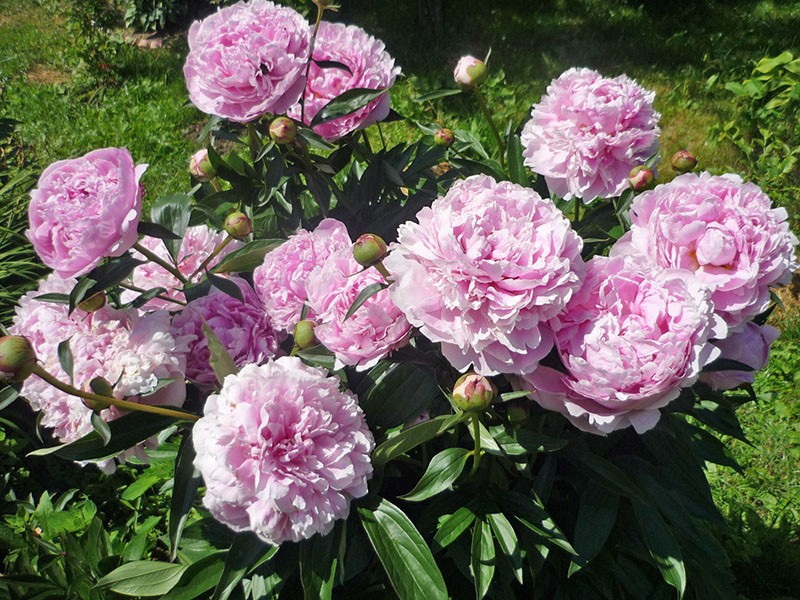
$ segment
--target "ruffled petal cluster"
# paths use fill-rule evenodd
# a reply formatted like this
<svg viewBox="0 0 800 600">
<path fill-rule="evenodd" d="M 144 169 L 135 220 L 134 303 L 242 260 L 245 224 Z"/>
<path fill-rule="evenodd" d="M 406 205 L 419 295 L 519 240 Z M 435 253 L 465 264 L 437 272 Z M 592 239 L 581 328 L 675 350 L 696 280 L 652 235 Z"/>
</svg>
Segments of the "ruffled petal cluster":
<svg viewBox="0 0 800 600">
<path fill-rule="evenodd" d="M 331 531 L 336 520 L 346 518 L 349 512 L 351 500 L 365 495 L 372 470 L 370 455 L 375 443 L 354 395 L 348 391 L 340 391 L 338 379 L 327 376 L 324 370 L 307 366 L 295 357 L 283 357 L 263 365 L 247 365 L 237 374 L 226 377 L 221 392 L 208 398 L 204 416 L 194 425 L 195 465 L 203 476 L 207 490 L 203 502 L 215 518 L 237 531 L 252 530 L 262 539 L 272 544 L 305 539 L 317 533 L 324 535 Z"/>
<path fill-rule="evenodd" d="M 727 329 L 723 320 L 716 315 L 707 290 L 678 271 L 654 271 L 651 266 L 630 256 L 611 258 L 597 256 L 588 263 L 585 283 L 554 322 L 556 348 L 566 371 L 541 366 L 525 379 L 536 401 L 547 409 L 559 411 L 578 427 L 589 432 L 605 434 L 631 425 L 640 434 L 654 427 L 660 416 L 659 409 L 678 397 L 681 388 L 693 385 L 704 366 L 720 355 L 719 349 L 709 343 L 709 339 L 726 337 Z"/>
<path fill-rule="evenodd" d="M 85 275 L 107 257 L 120 256 L 137 241 L 137 230 L 142 208 L 142 194 L 139 181 L 148 165 L 135 166 L 129 151 L 123 148 L 106 148 L 93 151 L 80 158 L 58 161 L 52 164 L 44 171 L 31 195 L 29 210 L 30 227 L 26 234 L 43 263 L 53 269 L 63 278 Z"/>
<path fill-rule="evenodd" d="M 551 193 L 566 199 L 577 197 L 587 203 L 596 198 L 617 196 L 629 187 L 628 176 L 632 168 L 641 164 L 658 150 L 659 114 L 653 108 L 654 93 L 643 88 L 625 75 L 607 79 L 594 71 L 583 68 L 572 68 L 550 83 L 541 102 L 533 106 L 530 119 L 524 127 L 521 136 L 525 164 L 535 172 L 543 175 Z"/>
<path fill-rule="evenodd" d="M 313 232 L 302 230 L 290 237 L 280 246 L 266 255 L 262 264 L 255 269 L 253 276 L 254 286 L 266 309 L 275 328 L 290 333 L 301 318 L 302 310 L 307 298 L 306 286 L 310 273 L 324 262 L 332 253 L 351 246 L 351 241 L 344 224 L 334 219 L 324 219 Z M 315 317 L 313 311 L 306 316 L 311 320 Z"/>
<path fill-rule="evenodd" d="M 187 357 L 186 376 L 193 383 L 206 387 L 215 385 L 217 380 L 210 363 L 210 351 L 203 330 L 203 322 L 207 323 L 239 367 L 249 363 L 262 364 L 274 356 L 278 350 L 279 337 L 272 327 L 261 301 L 247 282 L 239 278 L 232 278 L 243 295 L 243 302 L 215 288 L 207 295 L 192 301 L 173 319 L 172 328 L 177 336 L 193 336 Z"/>
<path fill-rule="evenodd" d="M 752 370 L 729 369 L 725 370 L 703 372 L 700 376 L 699 380 L 715 390 L 726 390 L 735 388 L 744 383 L 750 383 L 754 381 L 755 373 L 766 367 L 772 343 L 779 337 L 780 333 L 776 328 L 768 325 L 761 326 L 748 321 L 740 331 L 734 332 L 724 339 L 712 341 L 721 352 L 720 359 L 735 361 L 747 366 Z"/>
<path fill-rule="evenodd" d="M 787 284 L 798 266 L 794 251 L 799 241 L 789 228 L 786 209 L 772 208 L 770 198 L 756 185 L 744 182 L 736 175 L 713 176 L 708 173 L 683 175 L 635 198 L 631 208 L 632 229 L 615 253 L 635 252 L 641 254 L 651 263 L 661 268 L 679 268 L 688 271 L 700 283 L 712 291 L 712 299 L 718 313 L 723 316 L 731 328 L 736 328 L 768 307 L 770 300 L 769 286 Z"/>
<path fill-rule="evenodd" d="M 560 312 L 580 284 L 583 268 L 581 256 L 582 241 L 556 206 L 533 191 L 508 182 L 499 183 L 487 176 L 477 175 L 454 184 L 447 194 L 417 214 L 418 223 L 408 222 L 400 226 L 398 242 L 384 263 L 396 281 L 389 289 L 393 302 L 403 311 L 410 322 L 432 341 L 441 343 L 442 352 L 454 367 L 464 371 L 472 364 L 477 372 L 484 375 L 529 373 L 552 348 L 553 338 L 547 322 Z"/>
<path fill-rule="evenodd" d="M 355 366 L 359 371 L 373 366 L 393 350 L 406 344 L 412 327 L 401 310 L 393 303 L 388 290 L 384 289 L 371 296 L 346 320 L 346 315 L 361 291 L 371 285 L 384 282 L 383 277 L 373 268 L 364 269 L 354 260 L 352 248 L 348 247 L 334 253 L 319 267 L 311 273 L 307 285 L 308 303 L 319 324 L 315 330 L 316 338 L 336 356 L 336 369 L 346 366 Z"/>
<path fill-rule="evenodd" d="M 370 89 L 390 89 L 400 71 L 386 50 L 383 43 L 356 26 L 323 21 L 320 25 L 314 47 L 314 61 L 311 66 L 305 92 L 305 122 L 309 125 L 316 114 L 330 101 L 346 91 L 359 88 Z M 333 140 L 386 118 L 390 109 L 389 91 L 351 114 L 315 126 L 314 131 L 326 139 Z M 298 103 L 288 112 L 289 116 L 299 120 L 301 115 L 301 109 Z M 344 66 L 320 64 L 324 61 L 334 61 Z"/>
<path fill-rule="evenodd" d="M 238 3 L 222 9 L 203 20 L 193 23 L 188 34 L 189 52 L 184 67 L 184 74 L 191 102 L 203 112 L 238 122 L 249 122 L 267 113 L 283 113 L 298 100 L 304 86 L 304 74 L 310 46 L 310 29 L 303 17 L 294 10 L 262 0 Z"/>
</svg>

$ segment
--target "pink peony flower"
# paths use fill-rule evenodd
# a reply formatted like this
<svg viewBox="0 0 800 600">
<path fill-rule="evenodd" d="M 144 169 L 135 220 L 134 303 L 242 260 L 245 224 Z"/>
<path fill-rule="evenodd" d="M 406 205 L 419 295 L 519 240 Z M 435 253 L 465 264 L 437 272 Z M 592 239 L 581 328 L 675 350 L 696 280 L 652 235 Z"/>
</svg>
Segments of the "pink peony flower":
<svg viewBox="0 0 800 600">
<path fill-rule="evenodd" d="M 226 237 L 226 233 L 213 230 L 205 225 L 186 228 L 178 255 L 176 267 L 191 283 L 196 283 L 204 277 L 204 271 L 194 274 L 197 269 Z M 136 287 L 147 290 L 163 286 L 167 291 L 161 296 L 184 302 L 183 285 L 175 276 L 158 264 L 150 262 L 136 267 L 131 276 L 131 283 Z M 174 264 L 163 241 L 156 238 L 144 237 L 140 244 L 169 263 Z M 182 309 L 180 304 L 159 298 L 153 298 L 146 303 L 143 308 L 148 310 L 163 309 L 174 311 Z M 233 241 L 226 245 L 206 268 L 211 269 L 228 254 L 241 246 L 241 242 Z M 130 302 L 141 293 L 125 289 L 121 296 L 123 302 Z M 148 260 L 134 249 L 131 254 L 139 260 Z"/>
<path fill-rule="evenodd" d="M 314 48 L 314 61 L 334 61 L 344 64 L 349 70 L 334 66 L 322 67 L 312 62 L 305 92 L 305 121 L 308 125 L 316 114 L 330 101 L 346 91 L 357 88 L 376 89 L 387 89 L 392 86 L 400 70 L 386 51 L 383 42 L 376 39 L 357 26 L 323 21 L 320 25 Z M 353 113 L 313 127 L 314 131 L 328 140 L 335 140 L 353 131 L 364 128 L 387 117 L 390 109 L 390 98 L 388 92 Z M 298 121 L 301 115 L 301 107 L 296 103 L 287 114 Z"/>
<path fill-rule="evenodd" d="M 209 361 L 210 351 L 203 330 L 204 320 L 227 349 L 237 366 L 242 366 L 249 363 L 261 364 L 274 357 L 278 349 L 279 339 L 273 328 L 260 300 L 247 282 L 239 278 L 231 278 L 238 286 L 244 298 L 244 303 L 213 287 L 209 295 L 193 300 L 173 319 L 172 330 L 175 336 L 193 336 L 194 340 L 190 345 L 187 358 L 186 375 L 189 380 L 204 387 L 216 386 L 217 380 Z"/>
<path fill-rule="evenodd" d="M 779 337 L 780 333 L 777 329 L 768 325 L 760 326 L 748 321 L 740 331 L 731 333 L 728 337 L 711 342 L 722 351 L 720 358 L 737 361 L 751 367 L 752 371 L 736 370 L 712 371 L 701 373 L 699 380 L 715 390 L 726 390 L 735 388 L 744 383 L 753 383 L 755 373 L 767 365 L 771 345 Z"/>
<path fill-rule="evenodd" d="M 631 207 L 632 228 L 613 250 L 612 254 L 639 253 L 659 267 L 684 269 L 694 274 L 694 278 L 712 291 L 712 299 L 718 313 L 723 316 L 732 329 L 767 309 L 770 301 L 769 286 L 788 283 L 798 266 L 794 253 L 798 240 L 788 227 L 786 209 L 772 208 L 770 199 L 755 184 L 745 183 L 736 175 L 713 176 L 707 173 L 683 175 L 636 197 Z"/>
<path fill-rule="evenodd" d="M 659 409 L 678 397 L 681 388 L 693 385 L 703 367 L 719 356 L 720 351 L 708 342 L 711 338 L 726 336 L 725 322 L 714 314 L 708 292 L 696 282 L 686 279 L 682 271 L 654 271 L 651 266 L 632 257 L 609 258 L 598 256 L 589 262 L 584 284 L 553 323 L 556 339 L 556 347 L 566 372 L 542 366 L 526 377 L 526 389 L 534 389 L 534 399 L 545 408 L 560 412 L 580 429 L 603 435 L 631 425 L 640 434 L 654 427 L 660 417 Z"/>
<path fill-rule="evenodd" d="M 632 168 L 641 164 L 658 149 L 658 120 L 660 116 L 653 108 L 654 92 L 647 91 L 625 75 L 606 79 L 593 70 L 572 68 L 550 83 L 541 102 L 533 106 L 530 119 L 524 127 L 521 135 L 525 163 L 535 172 L 543 175 L 551 193 L 566 199 L 577 197 L 587 203 L 596 198 L 617 196 L 629 187 L 628 176 Z"/>
<path fill-rule="evenodd" d="M 389 289 L 393 301 L 426 337 L 442 344 L 442 352 L 452 365 L 463 371 L 474 363 L 474 370 L 483 375 L 531 372 L 553 346 L 552 334 L 546 322 L 558 314 L 578 287 L 584 264 L 580 256 L 582 241 L 555 205 L 529 189 L 508 182 L 498 183 L 488 176 L 478 175 L 456 183 L 447 194 L 417 214 L 418 223 L 408 222 L 400 226 L 398 243 L 384 263 L 396 281 Z"/>
<path fill-rule="evenodd" d="M 463 88 L 471 88 L 484 82 L 487 75 L 485 63 L 479 59 L 469 55 L 460 58 L 454 70 L 454 79 L 457 85 Z"/>
<path fill-rule="evenodd" d="M 207 490 L 203 502 L 215 518 L 237 531 L 252 530 L 262 539 L 272 544 L 305 539 L 317 533 L 324 535 L 332 530 L 335 520 L 348 517 L 351 500 L 365 495 L 372 470 L 369 456 L 375 444 L 354 395 L 348 391 L 340 392 L 338 379 L 327 377 L 324 370 L 307 366 L 295 357 L 283 357 L 261 366 L 247 365 L 237 374 L 226 377 L 221 391 L 207 399 L 204 416 L 194 425 L 195 465 L 203 476 Z"/>
<path fill-rule="evenodd" d="M 74 279 L 64 280 L 53 274 L 42 281 L 38 290 L 21 297 L 11 331 L 29 339 L 43 368 L 64 382 L 70 379 L 62 369 L 58 357 L 58 345 L 68 339 L 74 363 L 73 374 L 75 388 L 88 389 L 89 381 L 100 376 L 112 383 L 115 397 L 150 404 L 181 406 L 185 397 L 184 370 L 189 338 L 170 335 L 169 330 L 169 314 L 161 310 L 141 317 L 137 312 L 104 307 L 90 314 L 77 308 L 70 316 L 67 305 L 38 301 L 35 297 L 47 293 L 69 293 L 75 283 Z M 53 428 L 55 436 L 66 444 L 92 432 L 91 411 L 80 398 L 68 395 L 34 375 L 25 381 L 21 392 L 35 410 L 42 412 L 42 425 Z M 99 413 L 107 422 L 123 414 L 117 408 L 111 407 Z M 105 470 L 113 470 L 113 463 L 105 461 L 99 464 Z M 175 381 L 159 389 L 159 382 L 168 379 Z"/>
<path fill-rule="evenodd" d="M 106 148 L 93 151 L 80 158 L 58 161 L 46 168 L 31 195 L 29 210 L 30 227 L 26 234 L 43 263 L 55 270 L 62 278 L 84 275 L 90 271 L 106 257 L 120 256 L 136 242 L 142 204 L 142 193 L 138 182 L 148 165 L 135 166 L 128 150 L 123 148 Z"/>
<path fill-rule="evenodd" d="M 363 269 L 356 261 L 351 248 L 347 247 L 334 253 L 319 267 L 312 272 L 307 283 L 308 303 L 319 324 L 314 331 L 318 340 L 336 356 L 336 370 L 346 365 L 363 370 L 371 367 L 394 350 L 406 344 L 412 327 L 401 311 L 393 303 L 387 289 L 382 290 L 373 295 L 346 320 L 346 314 L 362 290 L 372 284 L 385 282 L 383 278 L 374 268 Z"/>
<path fill-rule="evenodd" d="M 265 307 L 274 327 L 285 332 L 290 332 L 301 318 L 303 306 L 307 299 L 306 284 L 311 271 L 324 262 L 332 252 L 351 246 L 351 241 L 344 224 L 334 219 L 324 219 L 312 233 L 302 229 L 280 246 L 266 255 L 263 263 L 255 269 L 253 276 L 254 286 Z M 311 311 L 306 317 L 313 320 L 314 316 Z"/>
<path fill-rule="evenodd" d="M 190 49 L 184 67 L 184 74 L 191 101 L 203 112 L 238 122 L 249 122 L 267 113 L 283 113 L 298 100 L 303 89 L 305 68 L 309 52 L 310 32 L 308 25 L 301 15 L 290 8 L 278 6 L 264 0 L 252 0 L 246 3 L 241 2 L 222 9 L 203 20 L 194 22 L 189 31 L 188 40 Z"/>
</svg>

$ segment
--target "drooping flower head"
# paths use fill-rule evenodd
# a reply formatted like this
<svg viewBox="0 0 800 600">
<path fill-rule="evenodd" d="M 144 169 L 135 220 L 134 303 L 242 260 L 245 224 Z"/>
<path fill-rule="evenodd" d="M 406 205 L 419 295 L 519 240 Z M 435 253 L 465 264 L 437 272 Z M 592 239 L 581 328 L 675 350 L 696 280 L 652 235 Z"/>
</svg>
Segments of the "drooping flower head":
<svg viewBox="0 0 800 600">
<path fill-rule="evenodd" d="M 305 92 L 305 122 L 309 124 L 316 114 L 330 101 L 344 92 L 356 88 L 375 89 L 390 89 L 400 71 L 386 50 L 383 43 L 356 26 L 322 21 L 320 25 L 314 47 L 314 55 Z M 335 140 L 353 131 L 364 128 L 387 117 L 390 109 L 390 98 L 388 91 L 353 113 L 313 127 L 314 131 L 328 140 Z M 300 120 L 301 110 L 298 103 L 289 111 L 289 115 Z M 347 67 L 319 65 L 323 61 L 334 61 Z"/>
<path fill-rule="evenodd" d="M 328 376 L 324 370 L 307 366 L 295 357 L 283 357 L 260 366 L 247 364 L 238 374 L 226 377 L 221 392 L 208 398 L 204 416 L 194 425 L 195 465 L 202 474 L 207 488 L 204 504 L 215 518 L 237 531 L 252 530 L 262 539 L 272 544 L 305 539 L 317 533 L 324 535 L 332 530 L 335 520 L 347 517 L 352 499 L 365 496 L 372 469 L 369 457 L 375 443 L 352 392 L 339 390 L 339 380 Z"/>
<path fill-rule="evenodd" d="M 31 195 L 29 210 L 30 227 L 26 234 L 43 263 L 65 278 L 86 274 L 106 257 L 120 256 L 136 242 L 142 204 L 142 191 L 138 182 L 148 165 L 135 166 L 129 151 L 123 148 L 106 148 L 93 151 L 80 158 L 58 161 L 46 168 Z"/>
<path fill-rule="evenodd" d="M 550 83 L 541 102 L 533 106 L 530 119 L 524 127 L 521 136 L 525 163 L 535 172 L 543 175 L 551 192 L 564 199 L 580 198 L 587 203 L 596 198 L 617 196 L 629 186 L 628 176 L 632 168 L 641 164 L 658 149 L 659 115 L 653 108 L 654 93 L 643 88 L 625 75 L 606 79 L 593 70 L 572 68 Z"/>
<path fill-rule="evenodd" d="M 187 358 L 186 377 L 194 383 L 210 387 L 217 383 L 216 377 L 210 365 L 210 352 L 203 328 L 203 322 L 207 324 L 225 347 L 237 366 L 248 364 L 262 364 L 276 355 L 280 341 L 272 326 L 261 301 L 247 282 L 239 278 L 231 278 L 243 295 L 243 302 L 213 287 L 209 295 L 193 300 L 173 319 L 172 330 L 178 336 L 191 335 L 195 340 L 190 344 Z"/>
<path fill-rule="evenodd" d="M 734 328 L 765 310 L 770 302 L 769 286 L 787 284 L 798 266 L 794 254 L 798 240 L 788 227 L 786 209 L 772 208 L 770 198 L 752 183 L 745 183 L 736 175 L 713 176 L 708 173 L 694 174 L 688 173 L 636 197 L 631 207 L 632 229 L 613 253 L 635 252 L 644 255 L 650 263 L 663 268 L 680 268 L 691 272 L 697 281 L 712 290 L 712 299 L 718 313 Z"/>
<path fill-rule="evenodd" d="M 313 232 L 302 230 L 292 236 L 280 246 L 266 255 L 262 264 L 255 269 L 253 276 L 254 286 L 266 309 L 275 328 L 290 333 L 301 318 L 303 306 L 307 298 L 306 286 L 310 273 L 324 262 L 333 252 L 345 248 L 350 248 L 351 241 L 344 224 L 334 219 L 324 219 Z M 314 318 L 313 311 L 306 316 L 310 319 Z"/>
<path fill-rule="evenodd" d="M 214 230 L 205 225 L 186 228 L 177 257 L 177 261 L 173 261 L 163 241 L 157 238 L 146 237 L 141 240 L 141 245 L 169 263 L 174 265 L 183 276 L 194 284 L 204 277 L 204 272 L 196 270 L 226 238 L 225 233 Z M 163 267 L 153 262 L 147 262 L 136 267 L 131 276 L 131 281 L 134 286 L 146 290 L 162 287 L 166 289 L 162 296 L 183 302 L 185 298 L 180 281 L 171 273 Z M 181 309 L 180 304 L 159 298 L 153 298 L 144 305 L 144 309 L 163 309 L 174 311 Z M 240 241 L 232 241 L 225 246 L 207 266 L 210 270 L 228 254 L 242 245 Z M 140 293 L 126 290 L 122 293 L 122 300 L 127 303 L 137 297 Z M 148 260 L 137 251 L 132 250 L 133 257 L 142 260 Z"/>
<path fill-rule="evenodd" d="M 463 372 L 473 363 L 475 372 L 485 375 L 530 372 L 552 347 L 552 334 L 546 322 L 561 311 L 578 286 L 583 267 L 580 255 L 582 241 L 555 205 L 529 189 L 507 182 L 498 183 L 489 176 L 478 175 L 456 183 L 445 195 L 417 214 L 418 223 L 408 222 L 400 226 L 398 242 L 384 263 L 396 281 L 389 289 L 393 301 L 405 314 L 409 321 L 431 340 L 442 343 L 442 352 L 452 365 Z"/>
<path fill-rule="evenodd" d="M 561 412 L 579 428 L 590 432 L 604 434 L 632 425 L 639 434 L 654 427 L 660 416 L 659 409 L 678 397 L 680 390 L 696 381 L 702 367 L 717 357 L 721 351 L 708 342 L 713 338 L 726 336 L 725 322 L 714 314 L 707 290 L 678 271 L 654 271 L 651 266 L 630 256 L 611 258 L 597 256 L 588 263 L 585 283 L 553 323 L 557 350 L 567 373 L 543 365 L 525 379 L 529 388 L 534 390 L 534 399 L 545 408 Z"/>
<path fill-rule="evenodd" d="M 309 26 L 300 14 L 290 8 L 279 6 L 265 0 L 253 0 L 239 3 L 222 9 L 203 20 L 194 22 L 188 32 L 189 52 L 183 69 L 191 102 L 204 112 L 238 122 L 249 122 L 267 113 L 283 113 L 298 100 L 304 85 L 304 71 L 309 52 L 310 36 Z"/>
<path fill-rule="evenodd" d="M 318 324 L 314 331 L 317 339 L 336 356 L 336 369 L 346 365 L 362 370 L 373 366 L 392 351 L 406 344 L 412 327 L 401 310 L 393 303 L 388 290 L 384 289 L 369 297 L 349 318 L 345 318 L 351 306 L 361 292 L 368 286 L 385 281 L 375 268 L 364 269 L 355 259 L 352 250 L 349 246 L 334 253 L 319 267 L 314 270 L 309 277 L 307 286 L 308 304 Z"/>
</svg>

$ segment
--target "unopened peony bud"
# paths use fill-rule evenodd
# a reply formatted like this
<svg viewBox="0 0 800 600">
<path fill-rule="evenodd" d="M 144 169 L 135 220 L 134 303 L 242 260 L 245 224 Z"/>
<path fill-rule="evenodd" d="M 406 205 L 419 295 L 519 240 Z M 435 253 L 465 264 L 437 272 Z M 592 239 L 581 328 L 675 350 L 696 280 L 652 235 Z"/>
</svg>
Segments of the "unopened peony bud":
<svg viewBox="0 0 800 600">
<path fill-rule="evenodd" d="M 103 377 L 95 377 L 88 383 L 89 391 L 97 395 L 107 397 L 113 397 L 113 389 L 110 383 Z M 97 400 L 82 398 L 83 404 L 88 408 L 98 413 L 108 407 L 107 403 Z"/>
<path fill-rule="evenodd" d="M 513 401 L 508 405 L 507 412 L 507 417 L 511 423 L 520 423 L 526 420 L 529 415 L 529 410 L 526 402 L 520 401 Z"/>
<path fill-rule="evenodd" d="M 295 326 L 293 333 L 294 341 L 296 346 L 301 349 L 306 349 L 318 344 L 315 333 L 316 322 L 306 319 L 298 322 Z"/>
<path fill-rule="evenodd" d="M 452 130 L 448 128 L 442 128 L 437 131 L 434 135 L 434 144 L 441 147 L 448 148 L 453 144 L 455 140 L 454 135 Z"/>
<path fill-rule="evenodd" d="M 269 129 L 269 133 L 272 140 L 276 143 L 282 145 L 289 144 L 295 140 L 297 132 L 297 127 L 295 122 L 287 117 L 283 116 L 275 119 L 271 122 Z"/>
<path fill-rule="evenodd" d="M 495 389 L 492 383 L 486 378 L 475 373 L 467 373 L 459 378 L 456 382 L 453 392 L 453 403 L 462 410 L 468 412 L 479 412 L 485 410 L 491 403 L 495 395 Z"/>
<path fill-rule="evenodd" d="M 23 382 L 32 372 L 36 363 L 36 355 L 31 345 L 26 338 L 19 336 L 4 336 L 0 338 L 0 383 L 10 384 Z"/>
<path fill-rule="evenodd" d="M 201 149 L 192 156 L 189 163 L 189 173 L 197 180 L 201 182 L 210 182 L 216 175 L 216 171 L 209 159 L 207 149 Z"/>
<path fill-rule="evenodd" d="M 107 301 L 107 297 L 105 293 L 101 291 L 81 301 L 78 305 L 78 307 L 85 312 L 90 313 L 97 311 L 104 307 Z"/>
<path fill-rule="evenodd" d="M 455 82 L 462 88 L 470 88 L 481 85 L 487 79 L 487 73 L 486 66 L 484 62 L 472 56 L 465 56 L 460 59 L 455 68 L 454 73 Z"/>
<path fill-rule="evenodd" d="M 676 172 L 685 173 L 692 171 L 697 163 L 697 159 L 692 153 L 687 150 L 680 150 L 673 155 L 671 159 L 671 165 Z"/>
<path fill-rule="evenodd" d="M 240 240 L 251 234 L 253 229 L 252 222 L 248 216 L 241 212 L 235 212 L 228 215 L 224 223 L 224 229 L 226 233 L 235 239 Z"/>
<path fill-rule="evenodd" d="M 631 170 L 628 178 L 631 188 L 636 192 L 641 192 L 652 188 L 655 180 L 655 176 L 652 170 L 644 166 L 637 166 Z"/>
<path fill-rule="evenodd" d="M 357 263 L 364 267 L 368 267 L 380 262 L 386 256 L 388 248 L 384 240 L 379 236 L 372 234 L 362 234 L 356 241 L 353 246 L 353 251 L 354 257 Z"/>
</svg>

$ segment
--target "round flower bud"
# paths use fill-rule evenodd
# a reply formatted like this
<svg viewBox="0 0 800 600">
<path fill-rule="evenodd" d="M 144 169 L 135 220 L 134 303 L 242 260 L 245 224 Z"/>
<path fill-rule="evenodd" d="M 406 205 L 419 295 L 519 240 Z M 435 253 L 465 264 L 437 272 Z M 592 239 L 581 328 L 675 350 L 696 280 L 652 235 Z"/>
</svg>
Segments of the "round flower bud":
<svg viewBox="0 0 800 600">
<path fill-rule="evenodd" d="M 493 385 L 487 378 L 472 372 L 461 376 L 456 382 L 453 392 L 453 403 L 462 410 L 468 412 L 480 412 L 486 409 L 491 403 L 495 395 L 495 389 Z"/>
<path fill-rule="evenodd" d="M 113 392 L 113 388 L 107 379 L 98 376 L 89 381 L 88 387 L 91 392 L 97 395 L 108 397 L 114 397 Z M 98 413 L 108 407 L 108 404 L 98 400 L 83 398 L 82 401 L 86 407 Z"/>
<path fill-rule="evenodd" d="M 353 246 L 353 254 L 355 259 L 358 264 L 364 267 L 369 267 L 381 261 L 387 255 L 387 245 L 381 237 L 373 234 L 362 234 L 356 241 Z"/>
<path fill-rule="evenodd" d="M 441 147 L 448 148 L 453 144 L 455 140 L 454 135 L 452 130 L 448 128 L 442 128 L 437 131 L 434 135 L 434 144 Z"/>
<path fill-rule="evenodd" d="M 224 229 L 226 233 L 235 239 L 240 240 L 251 234 L 253 229 L 252 222 L 248 216 L 241 212 L 234 212 L 228 215 L 224 223 Z"/>
<path fill-rule="evenodd" d="M 295 326 L 293 333 L 294 341 L 296 346 L 301 349 L 306 349 L 318 344 L 318 340 L 316 339 L 315 330 L 317 323 L 309 319 L 305 319 L 298 322 Z"/>
<path fill-rule="evenodd" d="M 527 403 L 520 401 L 513 401 L 508 405 L 507 412 L 508 420 L 513 424 L 520 423 L 524 421 L 528 418 L 529 414 Z"/>
<path fill-rule="evenodd" d="M 5 384 L 22 383 L 32 372 L 36 363 L 36 355 L 29 341 L 25 338 L 21 336 L 4 336 L 0 338 L 0 382 Z"/>
<path fill-rule="evenodd" d="M 631 170 L 628 178 L 631 188 L 636 192 L 644 191 L 652 188 L 655 180 L 655 176 L 652 170 L 642 165 L 640 165 Z"/>
<path fill-rule="evenodd" d="M 190 158 L 188 170 L 191 176 L 201 182 L 210 182 L 216 175 L 216 171 L 209 159 L 207 149 L 200 149 Z"/>
<path fill-rule="evenodd" d="M 459 60 L 454 71 L 454 78 L 459 87 L 466 88 L 470 88 L 481 85 L 487 79 L 487 73 L 486 66 L 484 62 L 472 56 L 464 56 Z"/>
<path fill-rule="evenodd" d="M 674 170 L 679 173 L 686 173 L 693 170 L 697 163 L 696 157 L 690 152 L 684 149 L 685 150 L 680 150 L 673 155 L 671 159 L 671 164 Z"/>
<path fill-rule="evenodd" d="M 271 122 L 269 129 L 269 133 L 272 140 L 279 145 L 289 144 L 295 140 L 297 132 L 297 127 L 295 122 L 287 117 L 283 116 L 275 119 Z"/>
<path fill-rule="evenodd" d="M 88 313 L 91 313 L 101 309 L 106 305 L 107 297 L 105 293 L 101 291 L 83 300 L 78 304 L 78 308 Z"/>
</svg>

